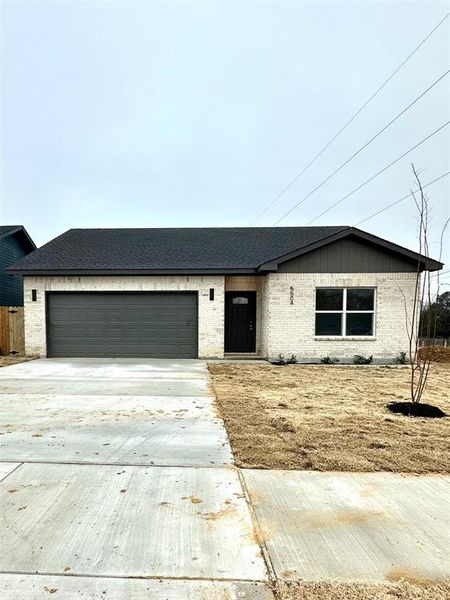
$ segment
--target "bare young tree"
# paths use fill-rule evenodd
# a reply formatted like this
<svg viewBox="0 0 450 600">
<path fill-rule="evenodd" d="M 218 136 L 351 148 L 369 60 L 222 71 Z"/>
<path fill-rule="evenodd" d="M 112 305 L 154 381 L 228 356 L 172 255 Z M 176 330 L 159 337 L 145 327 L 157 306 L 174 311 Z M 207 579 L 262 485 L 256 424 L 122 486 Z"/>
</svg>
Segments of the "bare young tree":
<svg viewBox="0 0 450 600">
<path fill-rule="evenodd" d="M 410 396 L 412 404 L 418 404 L 421 400 L 426 387 L 429 374 L 436 335 L 436 315 L 431 311 L 425 311 L 425 321 L 420 325 L 420 318 L 424 313 L 423 308 L 432 304 L 434 296 L 439 296 L 439 271 L 437 272 L 436 287 L 433 291 L 433 282 L 427 262 L 419 261 L 417 267 L 412 312 L 409 318 L 407 314 L 407 327 L 409 343 L 408 357 L 410 368 Z M 428 198 L 423 189 L 419 175 L 413 163 L 412 169 L 417 187 L 417 191 L 411 191 L 418 213 L 418 230 L 419 254 L 429 257 L 429 237 L 430 211 Z M 440 248 L 439 259 L 441 258 L 445 231 L 449 223 L 449 218 L 442 228 L 440 239 Z M 420 349 L 420 338 L 421 334 L 423 344 Z"/>
</svg>

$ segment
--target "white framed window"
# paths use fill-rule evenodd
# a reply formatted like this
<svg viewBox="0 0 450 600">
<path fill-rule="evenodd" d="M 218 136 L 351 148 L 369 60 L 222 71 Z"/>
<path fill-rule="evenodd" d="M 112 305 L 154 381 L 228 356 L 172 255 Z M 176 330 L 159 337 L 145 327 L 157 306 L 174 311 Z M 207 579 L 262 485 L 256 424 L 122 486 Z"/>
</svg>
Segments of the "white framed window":
<svg viewBox="0 0 450 600">
<path fill-rule="evenodd" d="M 342 288 L 316 288 L 315 325 L 315 336 L 332 337 L 336 336 L 345 337 L 374 337 L 374 332 L 376 296 L 376 289 L 367 287 L 361 288 L 354 287 Z"/>
</svg>

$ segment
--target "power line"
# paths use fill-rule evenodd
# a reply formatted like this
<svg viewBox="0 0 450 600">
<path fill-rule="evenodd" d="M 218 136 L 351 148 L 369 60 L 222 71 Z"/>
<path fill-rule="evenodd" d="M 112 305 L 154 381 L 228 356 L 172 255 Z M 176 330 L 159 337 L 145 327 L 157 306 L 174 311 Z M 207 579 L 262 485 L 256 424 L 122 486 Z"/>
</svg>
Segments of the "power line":
<svg viewBox="0 0 450 600">
<path fill-rule="evenodd" d="M 355 224 L 354 227 L 356 227 L 370 219 L 387 210 L 405 200 L 411 197 L 411 192 L 399 199 L 389 204 L 377 211 Z M 428 187 L 449 175 L 450 170 L 439 177 L 421 186 L 423 190 Z M 414 192 L 415 193 L 421 191 L 418 187 Z"/>
<path fill-rule="evenodd" d="M 431 277 L 440 277 L 445 274 L 450 273 L 450 269 L 446 269 L 448 270 L 439 271 L 435 273 L 432 274 Z"/>
<path fill-rule="evenodd" d="M 381 174 L 387 170 L 392 166 L 398 162 L 408 154 L 424 143 L 443 129 L 450 124 L 449 120 L 437 129 L 412 147 L 382 169 L 365 181 L 342 198 L 328 207 L 308 223 L 309 225 L 331 210 L 366 185 L 372 181 Z"/>
<path fill-rule="evenodd" d="M 445 77 L 450 73 L 450 69 L 449 69 L 435 81 L 398 114 L 386 125 L 380 130 L 370 139 L 347 159 L 329 175 L 316 186 L 304 197 L 280 217 L 274 224 L 275 226 L 280 222 L 294 210 L 301 205 L 319 189 L 340 171 L 359 154 L 366 148 L 385 131 L 422 98 L 427 93 L 433 88 Z"/>
<path fill-rule="evenodd" d="M 444 17 L 428 34 L 411 52 L 403 61 L 374 92 L 343 126 L 310 161 L 281 191 L 257 217 L 251 224 L 256 223 L 278 200 L 287 190 L 291 188 L 306 171 L 325 151 L 368 105 L 389 82 L 413 56 L 445 21 L 450 15 L 449 11 Z"/>
</svg>

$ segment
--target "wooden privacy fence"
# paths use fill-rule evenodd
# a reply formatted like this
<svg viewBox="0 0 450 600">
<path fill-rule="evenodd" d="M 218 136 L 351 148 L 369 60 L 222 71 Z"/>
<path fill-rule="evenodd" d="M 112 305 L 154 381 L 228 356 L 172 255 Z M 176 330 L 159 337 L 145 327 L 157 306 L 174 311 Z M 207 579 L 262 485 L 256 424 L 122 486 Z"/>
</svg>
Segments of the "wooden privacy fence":
<svg viewBox="0 0 450 600">
<path fill-rule="evenodd" d="M 430 340 L 424 339 L 425 338 L 420 338 L 419 343 L 420 346 L 431 345 L 441 347 L 448 347 L 449 345 L 449 338 L 441 337 L 437 337 L 432 340 L 430 345 Z"/>
<path fill-rule="evenodd" d="M 24 333 L 24 307 L 14 307 L 0 306 L 0 354 L 6 356 L 11 355 L 24 354 L 25 352 Z"/>
</svg>

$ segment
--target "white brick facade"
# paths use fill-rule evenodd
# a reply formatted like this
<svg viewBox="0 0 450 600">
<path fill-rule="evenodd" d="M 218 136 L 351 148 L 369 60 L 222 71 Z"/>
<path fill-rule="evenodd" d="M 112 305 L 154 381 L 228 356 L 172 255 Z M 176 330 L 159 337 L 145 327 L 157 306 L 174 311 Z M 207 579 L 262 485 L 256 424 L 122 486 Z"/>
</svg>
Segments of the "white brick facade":
<svg viewBox="0 0 450 600">
<path fill-rule="evenodd" d="M 403 351 L 407 351 L 408 343 L 405 310 L 405 300 L 409 316 L 412 311 L 416 273 L 271 273 L 266 278 L 266 287 L 264 300 L 262 329 L 265 337 L 263 344 L 266 356 L 275 357 L 280 353 L 286 356 L 294 354 L 300 359 L 319 359 L 324 356 L 353 359 L 354 354 L 373 355 L 375 359 L 393 358 Z M 315 334 L 315 287 L 376 287 L 375 330 L 373 338 L 356 337 L 348 338 L 337 337 L 317 338 Z M 291 304 L 290 291 L 291 285 L 293 289 L 293 304 Z"/>
<path fill-rule="evenodd" d="M 25 332 L 26 354 L 46 356 L 46 321 L 45 292 L 52 291 L 187 291 L 198 292 L 198 351 L 201 358 L 215 357 L 219 358 L 223 357 L 224 321 L 224 276 L 59 276 L 31 277 L 27 276 L 24 279 Z M 31 296 L 31 289 L 37 289 L 37 300 L 33 303 Z M 209 300 L 209 289 L 214 287 L 215 293 L 214 301 Z"/>
<path fill-rule="evenodd" d="M 45 292 L 54 291 L 198 291 L 198 328 L 199 358 L 223 358 L 224 342 L 224 291 L 257 291 L 257 302 L 256 349 L 261 356 L 272 358 L 281 353 L 286 356 L 294 354 L 300 359 L 309 360 L 329 356 L 351 359 L 354 354 L 373 355 L 375 359 L 393 358 L 408 347 L 405 313 L 405 300 L 410 315 L 412 309 L 415 278 L 415 273 L 272 273 L 265 276 L 226 277 L 220 276 L 66 276 L 24 277 L 25 333 L 27 354 L 46 355 L 46 321 Z M 376 287 L 375 332 L 374 338 L 315 338 L 315 287 L 359 287 Z M 215 289 L 214 302 L 209 299 L 209 288 Z M 32 302 L 31 289 L 37 289 L 37 300 Z M 291 304 L 291 286 L 294 290 Z"/>
</svg>

